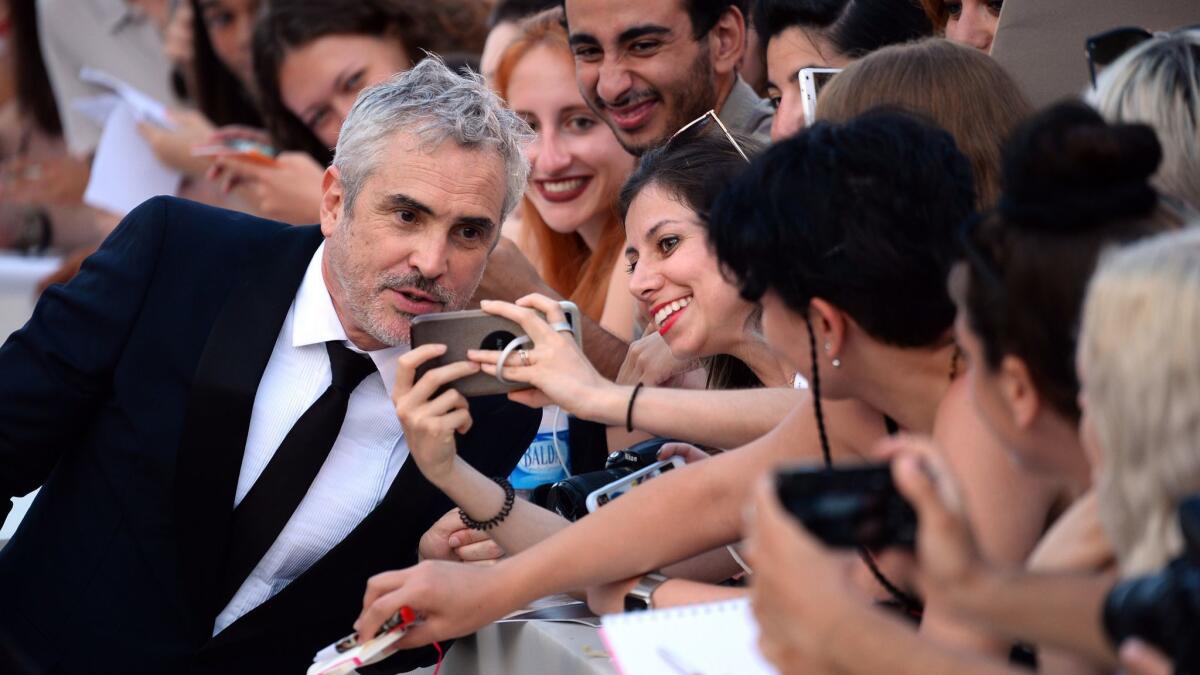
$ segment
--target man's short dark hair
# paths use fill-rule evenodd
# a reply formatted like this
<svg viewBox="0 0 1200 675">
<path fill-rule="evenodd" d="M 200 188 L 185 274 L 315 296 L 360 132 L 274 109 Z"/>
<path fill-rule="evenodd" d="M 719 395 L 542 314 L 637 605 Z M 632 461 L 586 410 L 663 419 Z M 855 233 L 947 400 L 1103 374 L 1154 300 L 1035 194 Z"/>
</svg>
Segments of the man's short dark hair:
<svg viewBox="0 0 1200 675">
<path fill-rule="evenodd" d="M 498 0 L 489 15 L 487 22 L 488 29 L 492 29 L 503 23 L 518 22 L 540 12 L 560 5 L 563 0 Z"/>
<path fill-rule="evenodd" d="M 907 348 L 934 344 L 951 327 L 956 311 L 946 289 L 946 276 L 957 255 L 957 227 L 973 213 L 975 199 L 971 167 L 949 134 L 906 113 L 876 110 L 840 125 L 822 121 L 796 136 L 776 144 L 758 158 L 716 199 L 710 229 L 719 261 L 734 275 L 745 300 L 758 301 L 768 290 L 777 294 L 791 311 L 806 315 L 812 298 L 822 298 L 848 314 L 866 332 L 882 342 Z"/>
<path fill-rule="evenodd" d="M 736 7 L 742 14 L 744 18 L 747 14 L 747 7 L 750 0 L 677 0 L 682 2 L 692 24 L 694 39 L 698 40 L 707 35 L 716 24 L 722 15 L 731 7 Z M 561 4 L 565 13 L 567 0 L 561 0 Z"/>
</svg>

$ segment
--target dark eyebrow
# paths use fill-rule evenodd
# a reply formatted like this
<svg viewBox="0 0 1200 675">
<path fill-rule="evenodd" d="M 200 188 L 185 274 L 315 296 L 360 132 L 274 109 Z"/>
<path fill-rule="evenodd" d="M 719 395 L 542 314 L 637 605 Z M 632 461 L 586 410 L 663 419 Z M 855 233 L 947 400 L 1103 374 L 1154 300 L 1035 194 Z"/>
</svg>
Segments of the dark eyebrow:
<svg viewBox="0 0 1200 675">
<path fill-rule="evenodd" d="M 666 35 L 671 33 L 670 29 L 664 26 L 652 24 L 635 26 L 625 30 L 620 33 L 617 38 L 618 44 L 623 44 L 648 35 Z"/>
<path fill-rule="evenodd" d="M 476 227 L 490 232 L 494 230 L 496 226 L 492 220 L 485 217 L 469 216 L 465 216 L 458 219 L 457 222 L 460 225 L 466 225 Z"/>
<path fill-rule="evenodd" d="M 400 193 L 396 193 L 385 197 L 384 206 L 384 210 L 390 212 L 402 209 L 408 209 L 432 216 L 436 215 L 430 207 L 406 195 Z"/>
<path fill-rule="evenodd" d="M 597 46 L 599 45 L 599 40 L 590 34 L 582 33 L 574 34 L 569 36 L 569 45 L 573 47 L 582 44 Z"/>
</svg>

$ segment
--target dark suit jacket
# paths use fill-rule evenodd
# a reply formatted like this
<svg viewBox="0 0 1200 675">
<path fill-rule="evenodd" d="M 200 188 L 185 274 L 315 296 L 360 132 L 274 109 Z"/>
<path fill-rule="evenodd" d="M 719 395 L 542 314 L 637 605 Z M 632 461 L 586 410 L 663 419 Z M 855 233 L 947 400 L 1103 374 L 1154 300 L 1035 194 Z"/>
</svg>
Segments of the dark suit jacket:
<svg viewBox="0 0 1200 675">
<path fill-rule="evenodd" d="M 0 347 L 0 520 L 12 508 L 9 498 L 43 488 L 0 558 L 0 645 L 16 645 L 38 670 L 71 673 L 246 673 L 304 672 L 316 650 L 351 631 L 369 575 L 414 564 L 419 536 L 453 505 L 407 461 L 380 505 L 343 541 L 277 595 L 212 638 L 212 622 L 227 600 L 221 590 L 230 517 L 255 391 L 308 262 L 322 239 L 316 226 L 297 228 L 170 198 L 154 198 L 131 213 L 70 284 L 46 291 L 28 324 Z M 459 443 L 460 454 L 486 475 L 507 475 L 537 432 L 539 413 L 499 398 L 480 398 L 470 403 L 475 426 Z M 392 671 L 428 663 L 429 652 L 417 650 L 387 661 Z"/>
</svg>

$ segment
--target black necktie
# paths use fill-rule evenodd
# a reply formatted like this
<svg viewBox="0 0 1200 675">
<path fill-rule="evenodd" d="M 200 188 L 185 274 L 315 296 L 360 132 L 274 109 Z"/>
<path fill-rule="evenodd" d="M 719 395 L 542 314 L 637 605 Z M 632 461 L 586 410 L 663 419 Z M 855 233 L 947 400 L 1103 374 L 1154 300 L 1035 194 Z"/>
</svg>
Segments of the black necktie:
<svg viewBox="0 0 1200 675">
<path fill-rule="evenodd" d="M 303 414 L 288 433 L 262 473 L 233 513 L 227 573 L 227 599 L 231 598 L 275 540 L 307 492 L 333 446 L 343 424 L 351 393 L 375 368 L 370 358 L 352 351 L 336 340 L 325 343 L 332 371 L 331 385 Z"/>
</svg>

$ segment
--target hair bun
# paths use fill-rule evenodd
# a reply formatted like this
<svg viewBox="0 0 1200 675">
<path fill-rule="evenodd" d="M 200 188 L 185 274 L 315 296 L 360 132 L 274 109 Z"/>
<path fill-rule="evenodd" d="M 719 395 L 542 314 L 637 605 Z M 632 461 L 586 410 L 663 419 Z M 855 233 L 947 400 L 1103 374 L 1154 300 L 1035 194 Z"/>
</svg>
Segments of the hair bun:
<svg viewBox="0 0 1200 675">
<path fill-rule="evenodd" d="M 1153 129 L 1141 124 L 1109 125 L 1094 109 L 1078 103 L 1065 103 L 1050 108 L 1022 125 L 1015 131 L 1006 148 L 1003 171 L 1004 191 L 999 208 L 1002 216 L 1014 225 L 1042 229 L 1068 231 L 1093 228 L 1102 223 L 1145 215 L 1154 209 L 1159 197 L 1150 182 L 1162 159 L 1162 150 Z"/>
</svg>

